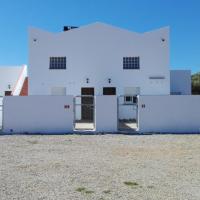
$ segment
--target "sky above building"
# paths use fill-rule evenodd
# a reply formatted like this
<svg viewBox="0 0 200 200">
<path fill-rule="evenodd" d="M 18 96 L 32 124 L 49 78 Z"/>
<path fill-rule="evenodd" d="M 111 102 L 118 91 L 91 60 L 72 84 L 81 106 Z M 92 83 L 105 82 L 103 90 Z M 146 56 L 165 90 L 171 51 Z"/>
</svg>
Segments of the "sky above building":
<svg viewBox="0 0 200 200">
<path fill-rule="evenodd" d="M 171 69 L 191 69 L 193 73 L 199 71 L 200 71 L 200 0 L 0 0 L 0 65 L 13 65 L 28 64 L 28 27 L 36 27 L 47 30 L 47 31 L 56 32 L 62 31 L 64 25 L 80 26 L 89 24 L 97 21 L 106 23 L 133 31 L 138 32 L 144 32 L 166 26 L 170 26 L 170 63 Z"/>
</svg>

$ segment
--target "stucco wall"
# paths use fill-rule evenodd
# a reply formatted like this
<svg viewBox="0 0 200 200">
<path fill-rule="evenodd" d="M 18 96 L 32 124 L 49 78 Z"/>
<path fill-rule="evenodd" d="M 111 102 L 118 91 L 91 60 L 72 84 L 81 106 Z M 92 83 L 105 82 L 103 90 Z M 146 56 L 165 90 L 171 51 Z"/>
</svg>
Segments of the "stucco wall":
<svg viewBox="0 0 200 200">
<path fill-rule="evenodd" d="M 139 132 L 162 132 L 183 133 L 191 133 L 196 132 L 200 133 L 200 95 L 171 95 L 165 96 L 139 96 Z"/>
<path fill-rule="evenodd" d="M 71 96 L 11 96 L 6 96 L 3 101 L 4 106 L 3 109 L 3 131 L 7 133 L 64 133 L 69 132 L 73 130 L 73 97 Z M 65 104 L 67 106 L 65 109 Z"/>
<path fill-rule="evenodd" d="M 132 32 L 115 27 L 100 23 L 95 23 L 90 25 L 64 32 L 56 33 L 51 33 L 37 29 L 31 28 L 29 34 L 29 95 L 50 95 L 52 87 L 66 87 L 67 94 L 74 95 L 81 95 L 81 87 L 95 87 L 95 95 L 102 95 L 103 87 L 117 87 L 117 95 L 124 95 L 124 87 L 140 87 L 140 94 L 170 94 L 169 63 L 169 29 L 168 27 L 145 33 L 138 33 Z M 49 56 L 67 56 L 67 70 L 49 70 Z M 128 57 L 130 56 L 140 56 L 140 70 L 123 70 L 123 57 Z M 166 78 L 160 80 L 148 79 L 153 76 L 162 76 Z M 111 84 L 108 83 L 108 78 L 111 78 Z M 89 83 L 86 83 L 86 78 L 89 78 Z M 161 38 L 165 39 L 164 43 Z"/>
<path fill-rule="evenodd" d="M 96 96 L 95 99 L 95 119 L 96 131 L 115 132 L 117 131 L 117 97 L 115 96 Z"/>
<path fill-rule="evenodd" d="M 191 71 L 189 70 L 171 70 L 170 73 L 170 88 L 171 94 L 177 94 L 186 95 L 190 95 L 191 93 Z"/>
</svg>

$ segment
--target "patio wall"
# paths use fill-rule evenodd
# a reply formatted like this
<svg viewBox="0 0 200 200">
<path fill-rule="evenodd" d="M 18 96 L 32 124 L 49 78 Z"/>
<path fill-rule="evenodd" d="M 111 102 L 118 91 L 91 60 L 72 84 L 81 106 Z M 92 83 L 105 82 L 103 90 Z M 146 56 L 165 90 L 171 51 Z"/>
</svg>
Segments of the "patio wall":
<svg viewBox="0 0 200 200">
<path fill-rule="evenodd" d="M 166 95 L 161 96 L 140 96 L 139 99 L 139 132 L 159 132 L 163 133 L 167 132 L 174 133 L 200 133 L 200 95 Z"/>
<path fill-rule="evenodd" d="M 3 109 L 3 132 L 8 133 L 64 133 L 69 132 L 73 130 L 73 96 L 51 96 L 45 95 L 47 96 L 24 96 L 26 97 L 18 96 L 8 96 L 4 97 L 3 104 L 4 105 Z"/>
</svg>

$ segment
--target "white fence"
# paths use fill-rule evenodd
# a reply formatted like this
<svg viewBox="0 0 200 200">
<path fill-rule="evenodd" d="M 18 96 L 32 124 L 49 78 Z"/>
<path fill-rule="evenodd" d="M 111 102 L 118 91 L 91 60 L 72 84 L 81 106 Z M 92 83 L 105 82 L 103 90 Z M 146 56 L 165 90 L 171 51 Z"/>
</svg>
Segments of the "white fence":
<svg viewBox="0 0 200 200">
<path fill-rule="evenodd" d="M 28 96 L 24 97 L 16 96 L 10 96 L 4 97 L 3 104 L 3 131 L 6 133 L 63 133 L 72 132 L 74 129 L 74 97 L 70 95 L 66 96 Z M 139 132 L 144 133 L 142 132 L 181 133 L 200 133 L 200 95 L 194 96 L 177 95 L 167 96 L 139 96 L 138 111 L 138 122 Z M 94 132 L 117 132 L 118 117 L 117 115 L 118 105 L 116 96 L 95 96 L 95 127 Z"/>
<path fill-rule="evenodd" d="M 9 96 L 4 98 L 3 102 L 4 106 L 3 119 L 4 124 L 3 125 L 3 131 L 6 133 L 65 133 L 73 131 L 73 96 L 28 96 L 24 97 L 20 96 Z"/>
<path fill-rule="evenodd" d="M 200 95 L 173 95 L 169 96 L 139 96 L 139 132 L 159 132 L 163 133 L 167 132 L 174 133 L 200 133 Z"/>
</svg>

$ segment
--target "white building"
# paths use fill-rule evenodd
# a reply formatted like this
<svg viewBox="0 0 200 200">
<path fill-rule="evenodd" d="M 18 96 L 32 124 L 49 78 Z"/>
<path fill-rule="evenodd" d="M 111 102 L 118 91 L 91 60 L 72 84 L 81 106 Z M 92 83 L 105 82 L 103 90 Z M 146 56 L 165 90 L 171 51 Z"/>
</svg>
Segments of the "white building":
<svg viewBox="0 0 200 200">
<path fill-rule="evenodd" d="M 157 30 L 143 33 L 138 33 L 111 26 L 103 23 L 94 23 L 80 28 L 74 27 L 65 27 L 65 31 L 58 33 L 50 33 L 39 29 L 31 28 L 29 35 L 29 95 L 36 95 L 98 95 L 113 94 L 118 96 L 123 95 L 128 96 L 124 99 L 129 103 L 135 100 L 129 96 L 139 95 L 170 95 L 170 86 L 173 93 L 178 93 L 182 91 L 181 87 L 185 87 L 185 85 L 180 85 L 177 81 L 170 81 L 169 54 L 169 27 L 165 27 Z M 172 73 L 172 79 L 176 80 L 176 75 L 185 77 L 185 70 L 180 73 Z M 127 109 L 131 110 L 127 107 L 121 111 L 122 118 L 124 118 L 123 112 L 128 113 Z M 186 76 L 189 80 L 185 84 L 190 84 L 190 77 Z M 178 84 L 178 87 L 171 85 Z M 191 92 L 187 89 L 189 95 Z"/>
<path fill-rule="evenodd" d="M 3 131 L 7 133 L 60 133 L 81 131 L 106 132 L 128 131 L 145 132 L 149 132 L 200 133 L 200 127 L 199 123 L 200 115 L 200 108 L 199 104 L 200 96 L 191 95 L 191 72 L 188 70 L 170 70 L 169 63 L 169 28 L 165 27 L 154 31 L 142 33 L 132 32 L 101 23 L 95 23 L 90 25 L 81 27 L 65 27 L 63 32 L 57 33 L 51 33 L 31 27 L 29 37 L 29 97 L 4 97 L 4 110 Z"/>
</svg>

